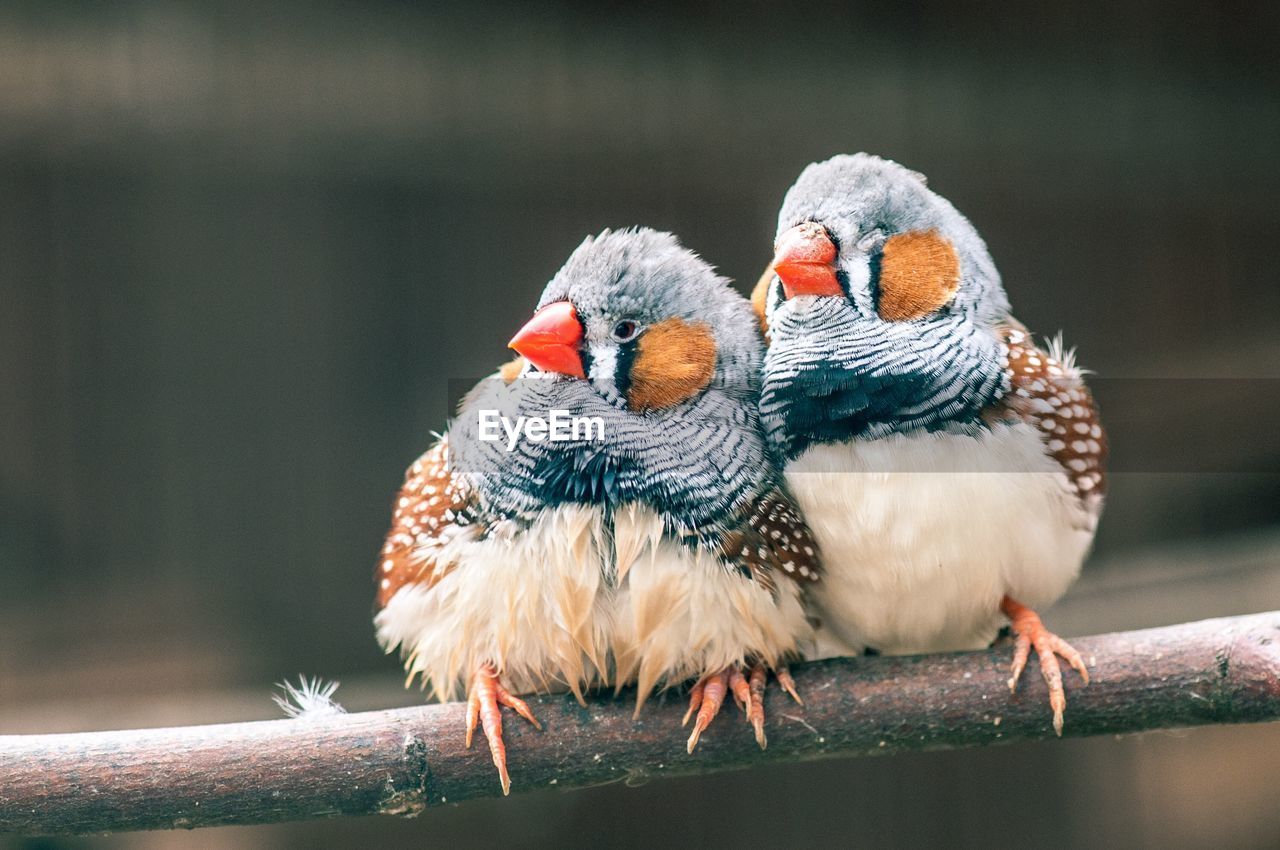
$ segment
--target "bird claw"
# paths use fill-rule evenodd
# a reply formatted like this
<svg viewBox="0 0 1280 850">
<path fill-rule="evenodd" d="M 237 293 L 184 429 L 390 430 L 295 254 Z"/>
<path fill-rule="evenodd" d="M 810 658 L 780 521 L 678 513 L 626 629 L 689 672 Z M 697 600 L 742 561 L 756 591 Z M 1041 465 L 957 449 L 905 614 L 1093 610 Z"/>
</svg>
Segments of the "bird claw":
<svg viewBox="0 0 1280 850">
<path fill-rule="evenodd" d="M 753 728 L 756 742 L 764 750 L 768 743 L 764 728 L 765 717 L 764 700 L 769 670 L 762 664 L 754 664 L 746 675 L 737 665 L 704 676 L 691 689 L 689 706 L 681 725 L 686 726 L 690 719 L 696 717 L 693 729 L 687 743 L 687 752 L 693 753 L 702 734 L 719 712 L 727 693 L 731 693 Z M 783 667 L 774 672 L 780 685 L 796 702 L 802 704 L 788 669 Z"/>
<path fill-rule="evenodd" d="M 1010 678 L 1007 683 L 1011 693 L 1016 693 L 1017 685 L 1033 647 L 1036 651 L 1042 673 L 1049 690 L 1049 701 L 1053 716 L 1053 725 L 1056 735 L 1060 737 L 1063 729 L 1066 700 L 1063 678 L 1058 656 L 1066 660 L 1080 675 L 1085 685 L 1089 685 L 1089 673 L 1080 653 L 1066 641 L 1045 628 L 1039 616 L 1032 610 L 1006 596 L 1001 608 L 1010 619 L 1015 638 Z"/>
<path fill-rule="evenodd" d="M 747 718 L 753 727 L 757 743 L 762 750 L 767 747 L 767 740 L 764 730 L 764 711 L 763 702 L 767 680 L 767 676 L 764 666 L 757 665 L 751 669 L 749 687 L 750 698 L 747 710 Z"/>
<path fill-rule="evenodd" d="M 509 794 L 511 783 L 506 761 L 506 752 L 502 734 L 501 705 L 510 708 L 540 731 L 542 727 L 525 701 L 513 695 L 501 684 L 495 667 L 491 664 L 484 664 L 475 672 L 468 698 L 466 720 L 465 747 L 471 747 L 476 726 L 479 721 L 487 741 L 494 764 L 497 769 L 504 796 Z"/>
<path fill-rule="evenodd" d="M 795 683 L 789 671 L 789 668 L 784 666 L 779 668 L 775 671 L 775 675 L 780 686 L 798 705 L 803 705 L 804 703 L 797 691 Z"/>
<path fill-rule="evenodd" d="M 696 711 L 694 727 L 687 742 L 687 752 L 692 755 L 702 733 L 719 712 L 729 683 L 729 668 L 715 673 L 709 674 L 694 686 L 686 719 Z"/>
<path fill-rule="evenodd" d="M 686 727 L 691 719 L 698 710 L 703 701 L 703 697 L 706 684 L 706 679 L 705 677 L 694 684 L 690 692 L 690 699 L 689 706 L 682 720 L 681 726 Z"/>
</svg>

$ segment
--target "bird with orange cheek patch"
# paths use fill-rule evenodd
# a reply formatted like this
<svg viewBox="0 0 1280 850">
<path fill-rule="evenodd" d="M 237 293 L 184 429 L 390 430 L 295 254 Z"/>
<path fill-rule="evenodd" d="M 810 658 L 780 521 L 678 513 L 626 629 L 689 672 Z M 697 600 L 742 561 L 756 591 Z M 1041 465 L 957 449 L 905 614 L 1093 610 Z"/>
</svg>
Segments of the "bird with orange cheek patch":
<svg viewBox="0 0 1280 850">
<path fill-rule="evenodd" d="M 478 384 L 463 401 L 446 435 L 408 470 L 378 568 L 377 631 L 384 648 L 401 650 L 411 679 L 418 675 L 440 700 L 467 695 L 467 742 L 481 724 L 505 793 L 510 786 L 500 707 L 506 706 L 537 725 L 522 692 L 567 690 L 579 697 L 593 686 L 637 686 L 637 710 L 652 690 L 696 679 L 686 722 L 693 721 L 689 752 L 731 693 L 743 708 L 761 746 L 765 745 L 763 690 L 770 669 L 795 696 L 785 662 L 801 653 L 812 636 L 801 596 L 819 577 L 818 550 L 773 467 L 757 415 L 762 342 L 748 303 L 706 264 L 669 234 L 641 229 L 602 233 L 583 242 L 549 283 L 534 315 L 509 343 L 523 358 Z"/>
<path fill-rule="evenodd" d="M 774 258 L 752 297 L 768 341 L 760 408 L 768 433 L 785 459 L 785 477 L 824 551 L 826 573 L 813 598 L 824 656 L 868 650 L 897 654 L 980 648 L 990 644 L 1007 618 L 1015 637 L 1010 688 L 1014 690 L 1032 648 L 1049 687 L 1054 729 L 1061 735 L 1066 700 L 1059 655 L 1089 681 L 1081 654 L 1046 628 L 1033 609 L 1055 602 L 1075 580 L 1091 544 L 1102 505 L 1106 443 L 1095 406 L 1072 357 L 1055 344 L 1042 350 L 1014 318 L 987 247 L 969 221 L 925 185 L 923 176 L 887 160 L 860 153 L 810 165 L 787 194 L 780 212 Z"/>
</svg>

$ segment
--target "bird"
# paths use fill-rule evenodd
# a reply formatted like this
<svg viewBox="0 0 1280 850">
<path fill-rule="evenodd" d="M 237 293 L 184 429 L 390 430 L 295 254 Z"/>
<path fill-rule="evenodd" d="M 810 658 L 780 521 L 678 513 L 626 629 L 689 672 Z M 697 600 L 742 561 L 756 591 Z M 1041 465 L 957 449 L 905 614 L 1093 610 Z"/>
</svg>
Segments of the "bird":
<svg viewBox="0 0 1280 850">
<path fill-rule="evenodd" d="M 694 681 L 684 722 L 695 721 L 686 746 L 690 754 L 729 693 L 742 707 L 761 747 L 765 745 L 763 697 L 769 671 L 798 700 L 786 662 L 801 655 L 813 635 L 803 595 L 819 580 L 820 555 L 771 458 L 757 412 L 763 342 L 747 299 L 672 235 L 643 227 L 604 231 L 581 242 L 546 286 L 533 315 L 508 344 L 519 356 L 466 394 L 447 430 L 407 471 L 376 571 L 376 636 L 387 651 L 401 650 L 410 683 L 417 677 L 442 701 L 466 695 L 466 746 L 480 722 L 505 796 L 510 789 L 501 706 L 541 728 L 522 694 L 568 690 L 581 702 L 588 688 L 637 686 L 636 712 L 654 689 Z M 504 423 L 500 440 L 491 434 L 494 417 Z"/>
<path fill-rule="evenodd" d="M 889 160 L 860 152 L 808 165 L 786 194 L 780 210 L 772 260 L 751 295 L 767 343 L 760 410 L 771 444 L 782 457 L 786 481 L 823 552 L 824 574 L 813 595 L 818 657 L 864 653 L 907 654 L 985 648 L 1008 629 L 1014 639 L 1009 691 L 1015 691 L 1032 648 L 1048 686 L 1055 733 L 1062 735 L 1066 698 L 1059 655 L 1088 683 L 1088 668 L 1079 652 L 1045 626 L 1036 610 L 1054 603 L 1076 579 L 1091 546 L 1104 501 L 1107 443 L 1092 396 L 1061 336 L 1041 346 L 1015 317 L 989 249 L 971 222 L 928 186 L 924 175 Z"/>
</svg>

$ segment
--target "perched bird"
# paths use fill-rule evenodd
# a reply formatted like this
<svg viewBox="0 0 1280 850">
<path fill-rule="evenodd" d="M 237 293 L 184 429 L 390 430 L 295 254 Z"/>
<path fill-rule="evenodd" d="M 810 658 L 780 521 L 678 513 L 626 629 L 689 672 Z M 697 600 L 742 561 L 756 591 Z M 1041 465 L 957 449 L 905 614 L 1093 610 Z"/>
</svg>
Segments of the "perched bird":
<svg viewBox="0 0 1280 850">
<path fill-rule="evenodd" d="M 902 654 L 987 647 L 1008 618 L 1015 639 L 1010 690 L 1014 690 L 1032 647 L 1049 687 L 1055 730 L 1061 735 L 1065 699 L 1058 654 L 1088 682 L 1086 664 L 1070 645 L 1046 629 L 1034 610 L 1057 600 L 1075 579 L 1091 543 L 1102 506 L 1106 443 L 1090 393 L 1060 340 L 1041 349 L 1015 319 L 988 249 L 970 222 L 927 186 L 923 176 L 890 161 L 859 153 L 809 165 L 786 195 L 779 217 L 774 258 L 752 297 L 768 341 L 762 388 L 762 421 L 785 460 L 785 478 L 824 553 L 825 572 L 814 601 L 824 655 L 869 651 Z"/>
<path fill-rule="evenodd" d="M 377 636 L 388 651 L 399 646 L 409 672 L 443 700 L 467 693 L 467 743 L 480 721 L 505 793 L 510 789 L 499 706 L 506 706 L 538 725 L 519 692 L 567 689 L 579 697 L 593 685 L 638 685 L 637 711 L 650 690 L 696 678 L 689 711 L 696 716 L 689 751 L 732 692 L 765 745 L 762 696 L 768 669 L 795 695 L 784 665 L 812 637 L 801 590 L 818 579 L 818 553 L 769 456 L 757 413 L 762 342 L 748 302 L 670 234 L 640 229 L 603 233 L 582 243 L 545 288 L 536 313 L 509 343 L 522 357 L 475 387 L 462 402 L 448 432 L 408 470 L 377 571 Z M 500 439 L 492 439 L 495 420 L 503 422 Z"/>
</svg>

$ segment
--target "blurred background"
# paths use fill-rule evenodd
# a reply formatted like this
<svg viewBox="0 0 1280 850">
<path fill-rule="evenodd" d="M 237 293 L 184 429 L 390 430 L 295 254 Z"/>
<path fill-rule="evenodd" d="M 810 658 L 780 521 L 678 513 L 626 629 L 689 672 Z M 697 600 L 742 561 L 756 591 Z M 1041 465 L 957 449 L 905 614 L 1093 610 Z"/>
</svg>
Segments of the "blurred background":
<svg viewBox="0 0 1280 850">
<path fill-rule="evenodd" d="M 448 381 L 490 372 L 546 281 L 586 233 L 638 222 L 672 230 L 748 289 L 769 258 L 778 203 L 804 164 L 839 152 L 874 151 L 917 169 L 974 221 L 991 246 L 1020 319 L 1043 335 L 1062 330 L 1096 378 L 1117 474 L 1087 575 L 1045 620 L 1069 636 L 1280 608 L 1280 275 L 1280 8 L 1274 4 L 1121 2 L 1000 9 L 980 3 L 688 5 L 607 12 L 595 5 L 422 7 L 408 3 L 40 3 L 0 6 L 0 734 L 166 725 L 273 717 L 271 683 L 303 671 L 337 677 L 349 709 L 412 704 L 395 661 L 380 654 L 371 631 L 372 568 L 402 471 L 447 421 Z M 1 848 L 180 847 L 662 846 L 689 842 L 792 846 L 1280 846 L 1280 727 L 1274 724 L 807 765 L 629 788 L 542 792 L 429 813 L 414 821 L 371 819 L 91 839 L 0 840 Z"/>
</svg>

